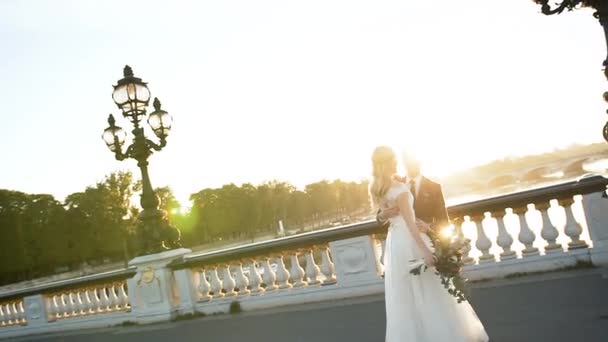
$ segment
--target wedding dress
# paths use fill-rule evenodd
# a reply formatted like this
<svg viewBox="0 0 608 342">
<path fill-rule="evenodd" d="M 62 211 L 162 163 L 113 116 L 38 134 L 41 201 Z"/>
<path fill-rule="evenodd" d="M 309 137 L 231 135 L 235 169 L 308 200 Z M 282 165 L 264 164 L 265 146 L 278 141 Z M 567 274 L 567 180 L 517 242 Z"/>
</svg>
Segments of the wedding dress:
<svg viewBox="0 0 608 342">
<path fill-rule="evenodd" d="M 434 268 L 428 269 L 420 275 L 413 275 L 409 273 L 409 261 L 421 259 L 423 255 L 411 234 L 404 219 L 400 215 L 390 219 L 384 257 L 385 273 L 386 332 L 386 342 L 484 342 L 489 340 L 481 322 L 468 302 L 457 303 L 456 299 L 441 285 L 439 277 L 434 273 Z M 413 203 L 413 197 L 406 185 L 402 183 L 395 183 L 385 195 L 383 206 L 388 207 L 396 206 L 398 197 L 403 194 L 411 197 L 409 203 Z M 425 243 L 430 246 L 430 240 L 426 234 L 421 234 Z"/>
</svg>

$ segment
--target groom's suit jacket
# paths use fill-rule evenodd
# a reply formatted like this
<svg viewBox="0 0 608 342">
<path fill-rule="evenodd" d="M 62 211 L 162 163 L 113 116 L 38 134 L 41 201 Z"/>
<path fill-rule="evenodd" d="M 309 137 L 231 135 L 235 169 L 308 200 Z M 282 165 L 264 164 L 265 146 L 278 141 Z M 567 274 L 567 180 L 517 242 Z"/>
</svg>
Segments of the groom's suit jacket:
<svg viewBox="0 0 608 342">
<path fill-rule="evenodd" d="M 421 179 L 419 189 L 415 195 L 414 204 L 415 217 L 433 225 L 431 227 L 443 227 L 449 225 L 449 220 L 441 185 L 423 176 Z"/>
<path fill-rule="evenodd" d="M 427 223 L 431 224 L 431 228 L 447 226 L 449 223 L 449 219 L 442 190 L 441 185 L 423 176 L 420 181 L 419 189 L 414 197 L 414 209 L 416 218 L 423 220 Z M 378 222 L 381 224 L 388 225 L 388 221 L 384 222 Z"/>
</svg>

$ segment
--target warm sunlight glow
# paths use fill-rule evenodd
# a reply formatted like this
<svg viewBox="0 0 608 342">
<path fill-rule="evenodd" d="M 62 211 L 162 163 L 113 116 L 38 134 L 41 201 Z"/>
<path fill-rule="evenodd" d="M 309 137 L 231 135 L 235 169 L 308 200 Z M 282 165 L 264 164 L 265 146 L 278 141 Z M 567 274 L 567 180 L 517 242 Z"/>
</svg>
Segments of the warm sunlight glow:
<svg viewBox="0 0 608 342">
<path fill-rule="evenodd" d="M 447 238 L 451 238 L 454 234 L 454 229 L 453 225 L 451 225 L 447 227 L 442 229 L 440 234 L 441 234 L 442 237 Z"/>
<path fill-rule="evenodd" d="M 606 84 L 599 70 L 605 52 L 597 22 L 589 19 L 589 11 L 577 11 L 557 20 L 546 20 L 532 1 L 514 2 L 505 7 L 491 1 L 447 2 L 364 2 L 340 1 L 298 3 L 277 1 L 195 2 L 173 7 L 164 2 L 147 3 L 106 1 L 102 7 L 61 1 L 19 6 L 0 1 L 0 32 L 8 33 L 3 49 L 16 52 L 0 55 L 0 85 L 5 113 L 18 113 L 0 136 L 0 146 L 17 146 L 4 156 L 0 186 L 35 193 L 52 193 L 60 198 L 80 190 L 113 170 L 127 167 L 138 175 L 136 163 L 115 161 L 98 137 L 108 113 L 114 113 L 127 133 L 132 127 L 120 117 L 107 89 L 121 77 L 124 64 L 130 64 L 175 120 L 164 152 L 152 155 L 149 168 L 153 184 L 170 186 L 183 206 L 189 206 L 189 195 L 202 189 L 230 183 L 259 183 L 277 178 L 300 187 L 324 179 L 360 180 L 371 176 L 370 154 L 377 145 L 393 145 L 399 154 L 405 148 L 419 155 L 425 175 L 439 179 L 453 172 L 510 155 L 516 156 L 544 152 L 576 142 L 585 143 L 600 141 L 605 109 L 601 96 Z M 125 40 L 123 27 L 133 24 L 114 10 L 118 5 L 124 12 L 145 10 L 147 17 L 162 16 L 173 30 L 149 24 L 146 34 L 136 46 Z M 37 78 L 40 91 L 34 101 L 30 101 L 24 80 Z M 48 165 L 45 177 L 36 177 L 37 165 Z M 67 134 L 53 135 L 52 127 L 60 123 Z M 95 108 L 84 117 L 79 108 Z M 66 154 L 64 146 L 80 146 Z M 564 68 L 563 60 L 578 62 Z M 33 163 L 26 155 L 38 155 Z M 82 92 L 82 84 L 91 86 Z"/>
</svg>

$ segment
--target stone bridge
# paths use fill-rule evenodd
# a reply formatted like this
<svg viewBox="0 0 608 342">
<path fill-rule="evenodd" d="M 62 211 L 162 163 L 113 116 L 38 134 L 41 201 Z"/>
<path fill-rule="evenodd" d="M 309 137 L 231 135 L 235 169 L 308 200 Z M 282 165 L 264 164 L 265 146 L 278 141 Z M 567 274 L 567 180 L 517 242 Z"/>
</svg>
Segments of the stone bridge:
<svg viewBox="0 0 608 342">
<path fill-rule="evenodd" d="M 17 341 L 201 341 L 383 341 L 384 327 L 383 274 L 382 255 L 386 232 L 372 221 L 355 224 L 207 253 L 198 254 L 182 249 L 137 258 L 131 261 L 130 268 L 17 290 L 0 294 L 0 338 Z M 605 192 L 608 180 L 599 175 L 556 185 L 449 207 L 455 238 L 472 240 L 474 246 L 468 253 L 465 275 L 470 279 L 471 301 L 493 341 L 608 341 L 608 202 Z"/>
</svg>

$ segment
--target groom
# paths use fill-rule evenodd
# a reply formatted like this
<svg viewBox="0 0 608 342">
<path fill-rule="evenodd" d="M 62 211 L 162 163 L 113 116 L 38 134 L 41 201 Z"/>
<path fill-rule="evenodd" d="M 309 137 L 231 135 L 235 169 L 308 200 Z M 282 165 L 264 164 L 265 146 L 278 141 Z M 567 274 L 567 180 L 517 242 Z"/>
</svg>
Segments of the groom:
<svg viewBox="0 0 608 342">
<path fill-rule="evenodd" d="M 408 185 L 414 197 L 414 210 L 417 221 L 417 225 L 422 233 L 427 233 L 430 229 L 434 229 L 444 227 L 449 224 L 449 220 L 442 191 L 441 185 L 425 177 L 420 173 L 421 165 L 419 161 L 411 155 L 405 154 L 404 161 L 407 171 L 407 177 L 404 179 L 399 179 Z M 396 216 L 400 214 L 398 206 L 378 211 L 376 219 L 382 225 L 386 225 L 389 218 Z"/>
</svg>

